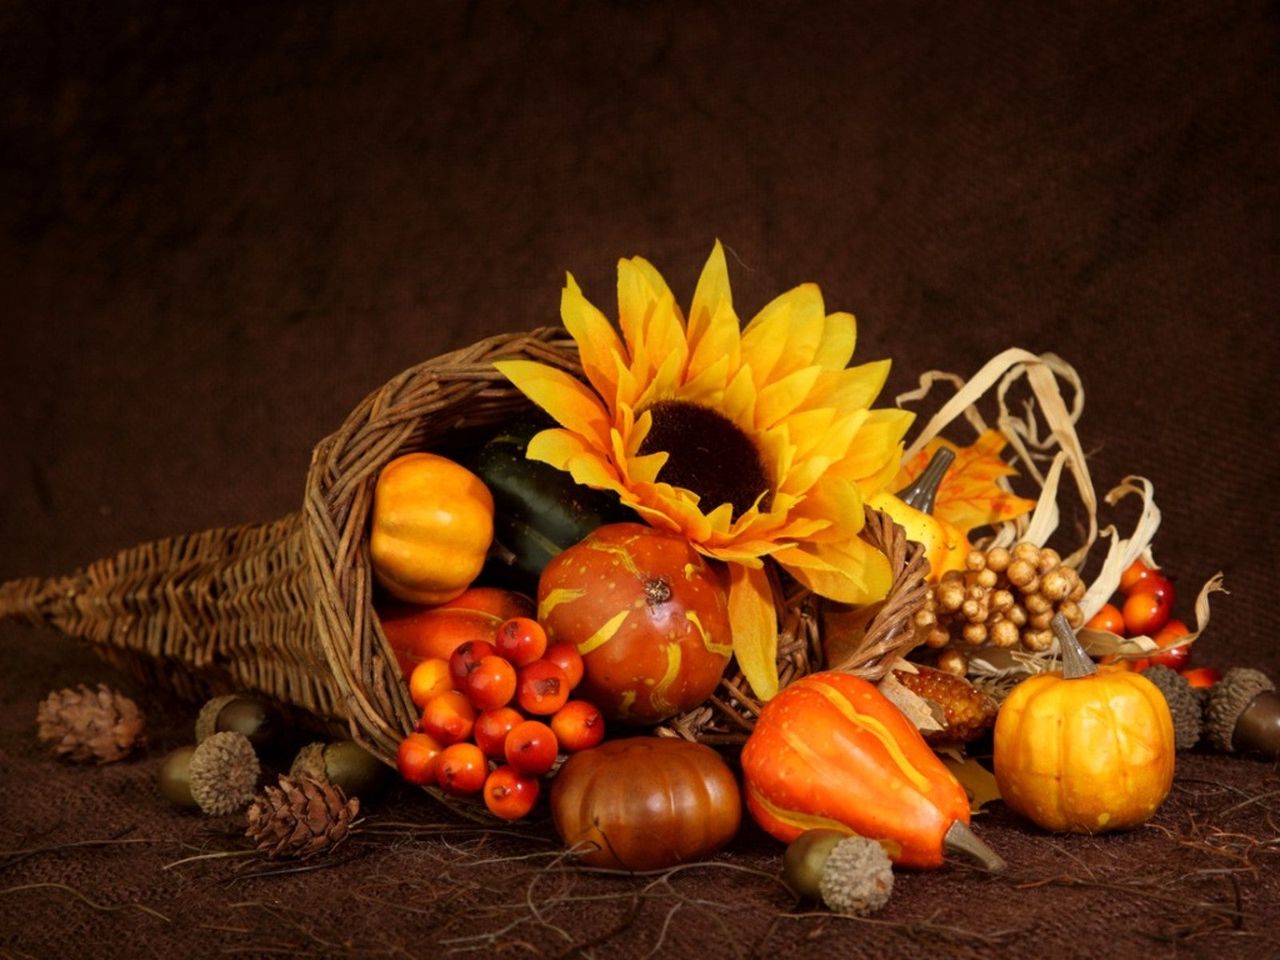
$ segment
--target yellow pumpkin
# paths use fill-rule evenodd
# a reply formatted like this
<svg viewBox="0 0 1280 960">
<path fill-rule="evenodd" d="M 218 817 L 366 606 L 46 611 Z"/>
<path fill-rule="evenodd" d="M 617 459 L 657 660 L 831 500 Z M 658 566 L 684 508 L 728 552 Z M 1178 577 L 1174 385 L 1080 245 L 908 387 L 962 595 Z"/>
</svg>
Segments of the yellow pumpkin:
<svg viewBox="0 0 1280 960">
<path fill-rule="evenodd" d="M 994 770 L 1002 798 L 1011 809 L 1049 831 L 1095 833 L 1135 826 L 1151 818 L 1170 790 L 1174 773 L 1175 743 L 1172 717 L 1163 694 L 1150 680 L 1135 672 L 1098 672 L 1060 614 L 1054 618 L 1053 627 L 1063 651 L 1064 671 L 1030 677 L 1015 687 L 1001 707 L 994 733 Z"/>
<path fill-rule="evenodd" d="M 444 457 L 428 453 L 410 453 L 394 459 L 382 469 L 376 485 L 369 547 L 375 577 L 394 597 L 413 603 L 433 605 L 446 602 L 460 595 L 480 573 L 493 537 L 493 498 L 484 483 L 466 468 Z"/>
</svg>

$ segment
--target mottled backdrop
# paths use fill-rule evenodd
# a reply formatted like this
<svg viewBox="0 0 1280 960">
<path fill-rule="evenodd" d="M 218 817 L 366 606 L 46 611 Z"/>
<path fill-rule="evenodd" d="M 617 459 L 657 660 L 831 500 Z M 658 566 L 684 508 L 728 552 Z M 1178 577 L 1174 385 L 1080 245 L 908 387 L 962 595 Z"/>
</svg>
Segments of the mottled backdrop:
<svg viewBox="0 0 1280 960">
<path fill-rule="evenodd" d="M 1009 344 L 1061 354 L 1082 372 L 1088 400 L 1079 426 L 1100 489 L 1134 472 L 1152 479 L 1165 517 L 1155 551 L 1187 594 L 1218 569 L 1229 587 L 1196 654 L 1205 665 L 1280 668 L 1271 620 L 1276 592 L 1274 376 L 1277 372 L 1279 19 L 1274 4 L 728 3 L 50 3 L 10 0 L 0 13 L 0 578 L 62 571 L 152 536 L 281 516 L 299 507 L 310 449 L 367 393 L 404 367 L 487 334 L 553 323 L 566 268 L 607 308 L 618 256 L 648 255 L 685 299 L 714 238 L 724 241 L 742 314 L 799 281 L 820 282 L 830 307 L 858 314 L 860 359 L 894 358 L 889 397 L 934 367 L 966 374 Z M 554 874 L 540 893 L 613 897 L 557 905 L 558 933 L 521 914 L 528 868 L 483 861 L 543 848 L 491 836 L 393 847 L 366 843 L 342 866 L 284 877 L 236 879 L 236 859 L 160 868 L 191 853 L 235 846 L 208 822 L 169 813 L 150 787 L 159 756 L 188 736 L 189 709 L 156 690 L 131 690 L 159 720 L 146 758 L 111 770 L 75 770 L 45 758 L 31 737 L 35 704 L 49 689 L 93 678 L 129 684 L 51 633 L 0 625 L 0 847 L 15 850 L 122 836 L 154 842 L 52 851 L 0 862 L 0 952 L 7 956 L 271 954 L 343 956 L 582 952 L 589 937 L 601 956 L 781 954 L 896 956 L 1100 952 L 1274 956 L 1280 897 L 1272 763 L 1191 755 L 1156 827 L 1098 840 L 1059 840 L 1028 832 L 998 809 L 980 824 L 1032 886 L 951 871 L 902 877 L 884 927 L 774 916 L 791 904 L 767 879 L 724 869 L 630 899 L 644 885 Z M 748 833 L 729 864 L 773 871 L 776 847 Z M 383 819 L 440 819 L 407 793 L 382 810 Z M 1206 828 L 1266 842 L 1207 840 Z M 491 940 L 435 942 L 503 930 Z"/>
</svg>

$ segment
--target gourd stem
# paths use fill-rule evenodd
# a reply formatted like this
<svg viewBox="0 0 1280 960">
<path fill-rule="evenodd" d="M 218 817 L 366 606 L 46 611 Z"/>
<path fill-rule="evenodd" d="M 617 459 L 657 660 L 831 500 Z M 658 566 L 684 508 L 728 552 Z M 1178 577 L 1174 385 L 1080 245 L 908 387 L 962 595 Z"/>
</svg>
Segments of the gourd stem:
<svg viewBox="0 0 1280 960">
<path fill-rule="evenodd" d="M 977 862 L 990 872 L 1003 872 L 1007 866 L 1006 862 L 984 842 L 962 821 L 957 820 L 953 822 L 944 835 L 943 840 L 943 848 L 946 853 L 963 855 Z"/>
<path fill-rule="evenodd" d="M 944 476 L 955 458 L 955 452 L 943 446 L 935 452 L 929 463 L 913 483 L 898 493 L 898 498 L 908 505 L 928 515 L 933 512 L 938 488 Z"/>
<path fill-rule="evenodd" d="M 1059 612 L 1052 618 L 1050 626 L 1059 643 L 1063 664 L 1063 678 L 1068 679 L 1078 679 L 1097 674 L 1097 666 L 1085 651 L 1065 617 Z"/>
</svg>

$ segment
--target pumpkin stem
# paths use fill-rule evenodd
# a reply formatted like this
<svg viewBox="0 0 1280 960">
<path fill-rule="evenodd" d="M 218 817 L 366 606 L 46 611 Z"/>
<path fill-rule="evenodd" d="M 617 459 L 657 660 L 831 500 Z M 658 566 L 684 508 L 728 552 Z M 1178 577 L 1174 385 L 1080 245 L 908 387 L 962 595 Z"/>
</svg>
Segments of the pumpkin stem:
<svg viewBox="0 0 1280 960">
<path fill-rule="evenodd" d="M 1063 664 L 1063 678 L 1068 679 L 1078 679 L 1097 674 L 1097 666 L 1084 650 L 1065 617 L 1059 612 L 1052 618 L 1050 626 L 1059 643 Z"/>
<path fill-rule="evenodd" d="M 962 821 L 958 820 L 953 822 L 944 835 L 943 840 L 943 848 L 946 853 L 963 855 L 977 862 L 990 872 L 1003 872 L 1007 866 L 1006 862 L 984 842 Z"/>
<path fill-rule="evenodd" d="M 938 489 L 943 478 L 956 456 L 952 450 L 942 447 L 937 450 L 925 468 L 912 484 L 898 493 L 898 498 L 908 505 L 926 514 L 932 514 Z"/>
</svg>

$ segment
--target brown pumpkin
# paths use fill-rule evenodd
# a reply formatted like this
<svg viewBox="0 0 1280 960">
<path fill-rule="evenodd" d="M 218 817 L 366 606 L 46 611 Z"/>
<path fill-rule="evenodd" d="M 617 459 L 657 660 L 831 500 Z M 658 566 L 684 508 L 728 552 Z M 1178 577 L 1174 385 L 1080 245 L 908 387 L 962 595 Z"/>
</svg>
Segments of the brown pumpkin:
<svg viewBox="0 0 1280 960">
<path fill-rule="evenodd" d="M 663 869 L 713 853 L 731 840 L 741 824 L 742 802 L 736 779 L 720 756 L 707 746 L 681 740 L 652 737 L 637 737 L 612 741 L 572 755 L 556 775 L 551 792 L 551 809 L 555 826 L 564 843 L 590 866 L 637 871 Z"/>
</svg>

